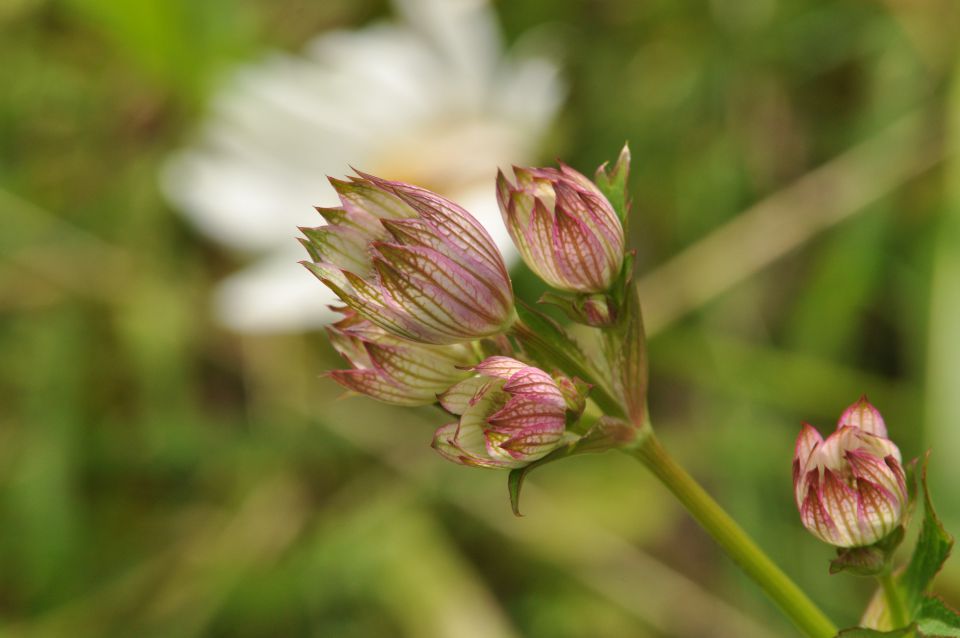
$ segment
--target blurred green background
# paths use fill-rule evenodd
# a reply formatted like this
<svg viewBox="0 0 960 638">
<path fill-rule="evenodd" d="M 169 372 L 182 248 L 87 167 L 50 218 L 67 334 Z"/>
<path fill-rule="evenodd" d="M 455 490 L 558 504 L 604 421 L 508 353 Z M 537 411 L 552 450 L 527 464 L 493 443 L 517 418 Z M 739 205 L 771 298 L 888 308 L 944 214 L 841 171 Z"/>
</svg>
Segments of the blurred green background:
<svg viewBox="0 0 960 638">
<path fill-rule="evenodd" d="M 346 400 L 320 372 L 340 364 L 320 332 L 238 335 L 211 318 L 209 299 L 219 279 L 240 267 L 244 256 L 200 235 L 161 194 L 158 175 L 168 155 L 189 143 L 223 74 L 269 49 L 296 52 L 316 34 L 395 18 L 385 0 L 302 0 L 2 0 L 0 14 L 0 637 L 85 636 L 738 637 L 794 635 L 772 607 L 636 463 L 614 454 L 580 457 L 533 474 L 520 520 L 509 514 L 504 474 L 449 466 L 427 447 L 443 417 L 434 410 L 399 410 L 360 398 Z M 568 86 L 565 100 L 538 152 L 542 162 L 557 157 L 586 172 L 615 155 L 625 138 L 633 150 L 634 237 L 651 343 L 651 412 L 661 437 L 784 568 L 842 625 L 854 625 L 872 590 L 869 581 L 826 574 L 830 551 L 802 530 L 792 500 L 789 463 L 801 419 L 828 431 L 842 409 L 865 391 L 881 410 L 906 458 L 933 447 L 934 498 L 953 533 L 960 531 L 960 169 L 960 5 L 949 0 L 886 1 L 716 0 L 701 3 L 619 0 L 509 0 L 493 5 L 508 45 L 522 38 L 554 57 Z M 960 605 L 960 560 L 938 579 L 937 591 Z M 530 274 L 516 270 L 518 289 L 534 289 Z"/>
</svg>

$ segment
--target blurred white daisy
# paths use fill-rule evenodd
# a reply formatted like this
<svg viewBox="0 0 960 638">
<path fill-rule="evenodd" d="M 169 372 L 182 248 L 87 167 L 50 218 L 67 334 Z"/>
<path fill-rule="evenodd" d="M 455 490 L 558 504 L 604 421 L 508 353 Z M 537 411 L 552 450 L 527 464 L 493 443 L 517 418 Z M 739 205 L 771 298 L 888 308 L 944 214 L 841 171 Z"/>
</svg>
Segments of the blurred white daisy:
<svg viewBox="0 0 960 638">
<path fill-rule="evenodd" d="M 222 281 L 214 298 L 215 313 L 229 328 L 247 332 L 279 332 L 316 328 L 333 318 L 326 306 L 336 299 L 296 262 L 303 257 L 295 227 L 322 223 L 312 206 L 329 205 L 337 200 L 324 175 L 344 176 L 352 165 L 367 172 L 420 185 L 452 198 L 478 217 L 510 260 L 515 254 L 495 202 L 494 179 L 497 167 L 530 161 L 559 104 L 563 92 L 554 65 L 539 59 L 512 59 L 504 54 L 492 11 L 484 0 L 396 0 L 398 22 L 376 24 L 356 31 L 324 33 L 311 42 L 301 57 L 278 53 L 236 71 L 212 101 L 211 114 L 201 126 L 196 144 L 172 157 L 161 178 L 167 197 L 207 236 L 255 259 L 251 265 Z"/>
</svg>

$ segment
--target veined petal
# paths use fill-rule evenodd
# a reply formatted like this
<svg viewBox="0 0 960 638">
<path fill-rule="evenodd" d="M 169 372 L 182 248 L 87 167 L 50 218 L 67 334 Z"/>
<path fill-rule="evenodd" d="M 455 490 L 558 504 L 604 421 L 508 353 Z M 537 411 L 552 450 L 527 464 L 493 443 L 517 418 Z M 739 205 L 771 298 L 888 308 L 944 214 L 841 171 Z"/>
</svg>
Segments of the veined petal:
<svg viewBox="0 0 960 638">
<path fill-rule="evenodd" d="M 884 420 L 881 414 L 867 399 L 865 394 L 860 399 L 845 410 L 839 419 L 837 427 L 851 426 L 878 437 L 887 438 L 888 435 Z"/>
<path fill-rule="evenodd" d="M 503 259 L 489 234 L 475 218 L 455 203 L 428 190 L 404 183 L 386 180 L 358 172 L 363 177 L 385 190 L 390 191 L 416 212 L 418 216 L 430 222 L 439 236 L 452 245 L 457 246 L 462 254 L 471 256 L 487 264 L 491 270 L 501 274 L 504 281 L 509 285 L 509 279 Z"/>
<path fill-rule="evenodd" d="M 331 225 L 312 228 L 306 227 L 300 228 L 321 258 L 315 260 L 333 264 L 343 270 L 348 270 L 362 276 L 370 275 L 372 263 L 367 250 L 368 238 L 355 229 L 345 226 Z"/>
<path fill-rule="evenodd" d="M 819 497 L 824 508 L 828 512 L 836 527 L 838 537 L 832 543 L 838 546 L 847 547 L 856 545 L 859 537 L 859 521 L 857 505 L 857 493 L 849 486 L 834 472 L 828 468 L 824 468 Z"/>
<path fill-rule="evenodd" d="M 349 181 L 328 178 L 339 196 L 344 209 L 351 213 L 357 212 L 368 214 L 380 219 L 400 219 L 412 217 L 416 217 L 416 212 L 393 193 L 388 190 L 381 188 L 374 182 L 362 179 Z"/>
<path fill-rule="evenodd" d="M 478 278 L 435 250 L 429 248 L 380 243 L 375 245 L 382 258 L 374 257 L 374 264 L 384 288 L 397 304 L 419 320 L 446 331 L 458 341 L 465 335 L 494 334 L 501 331 L 509 319 L 512 307 L 501 298 L 494 296 Z"/>
<path fill-rule="evenodd" d="M 583 221 L 559 207 L 555 211 L 555 222 L 552 240 L 557 269 L 564 280 L 565 285 L 561 289 L 583 292 L 599 292 L 609 287 L 616 274 L 604 248 Z"/>
<path fill-rule="evenodd" d="M 473 368 L 477 373 L 490 377 L 508 380 L 515 374 L 530 366 L 510 357 L 502 356 L 492 356 L 485 359 Z"/>
<path fill-rule="evenodd" d="M 377 400 L 395 405 L 408 406 L 426 405 L 435 401 L 435 393 L 420 391 L 398 384 L 387 378 L 374 369 L 352 369 L 350 370 L 334 370 L 329 372 L 330 377 L 343 386 L 351 390 L 371 397 Z"/>
<path fill-rule="evenodd" d="M 462 415 L 473 405 L 488 392 L 499 389 L 500 383 L 478 376 L 473 376 L 451 386 L 438 397 L 442 407 L 452 414 Z"/>
<path fill-rule="evenodd" d="M 476 426 L 464 427 L 456 422 L 441 427 L 435 433 L 432 446 L 436 451 L 449 460 L 459 464 L 476 467 L 497 468 L 509 467 L 505 464 L 486 455 L 486 441 L 482 429 Z"/>
<path fill-rule="evenodd" d="M 833 545 L 840 537 L 840 533 L 830 514 L 826 509 L 820 497 L 819 478 L 814 478 L 808 482 L 809 486 L 807 492 L 800 509 L 801 520 L 805 527 L 820 539 Z"/>
<path fill-rule="evenodd" d="M 433 403 L 438 393 L 469 374 L 455 367 L 466 362 L 466 357 L 457 357 L 448 352 L 442 347 L 436 347 L 428 350 L 428 346 L 397 347 L 383 346 L 369 342 L 366 346 L 371 361 L 381 372 L 400 384 L 419 390 L 423 394 L 430 397 L 429 403 Z"/>
</svg>

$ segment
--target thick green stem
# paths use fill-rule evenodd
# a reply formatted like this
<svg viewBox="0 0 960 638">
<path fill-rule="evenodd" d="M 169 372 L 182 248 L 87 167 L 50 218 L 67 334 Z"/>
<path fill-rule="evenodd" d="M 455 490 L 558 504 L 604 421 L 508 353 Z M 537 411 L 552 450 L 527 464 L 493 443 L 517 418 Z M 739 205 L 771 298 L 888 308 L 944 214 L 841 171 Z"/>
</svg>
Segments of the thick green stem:
<svg viewBox="0 0 960 638">
<path fill-rule="evenodd" d="M 744 531 L 666 451 L 651 432 L 637 447 L 624 450 L 644 463 L 679 500 L 697 521 L 733 559 L 764 591 L 780 608 L 804 635 L 810 638 L 832 638 L 838 634 L 837 628 L 791 579 L 783 573 Z"/>
<path fill-rule="evenodd" d="M 893 579 L 890 569 L 886 569 L 882 574 L 877 577 L 882 587 L 884 593 L 887 609 L 889 610 L 890 618 L 894 628 L 900 628 L 907 624 L 907 616 L 903 601 L 899 591 Z"/>
</svg>

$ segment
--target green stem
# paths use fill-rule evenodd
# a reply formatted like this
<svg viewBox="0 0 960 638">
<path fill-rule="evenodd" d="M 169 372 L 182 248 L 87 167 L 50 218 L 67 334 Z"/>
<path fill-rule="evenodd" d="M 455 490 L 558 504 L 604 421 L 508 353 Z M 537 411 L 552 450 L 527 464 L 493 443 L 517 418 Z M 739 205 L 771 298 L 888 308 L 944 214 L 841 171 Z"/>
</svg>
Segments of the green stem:
<svg viewBox="0 0 960 638">
<path fill-rule="evenodd" d="M 894 628 L 899 628 L 907 625 L 907 615 L 902 598 L 892 576 L 891 570 L 887 569 L 877 577 L 882 587 L 884 594 L 887 608 L 890 614 L 890 619 Z"/>
<path fill-rule="evenodd" d="M 790 578 L 780 570 L 746 533 L 667 452 L 651 432 L 637 447 L 623 450 L 645 464 L 657 477 L 681 502 L 692 516 L 784 612 L 802 633 L 810 638 L 834 638 L 839 630 Z"/>
</svg>

